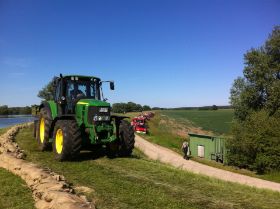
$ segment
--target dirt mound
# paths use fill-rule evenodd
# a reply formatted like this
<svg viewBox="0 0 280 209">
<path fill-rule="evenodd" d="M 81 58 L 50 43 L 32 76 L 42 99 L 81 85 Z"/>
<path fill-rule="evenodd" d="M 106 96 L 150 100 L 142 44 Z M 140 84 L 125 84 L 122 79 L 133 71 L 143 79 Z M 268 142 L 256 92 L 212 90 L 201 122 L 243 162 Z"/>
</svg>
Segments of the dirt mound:
<svg viewBox="0 0 280 209">
<path fill-rule="evenodd" d="M 25 156 L 23 152 L 19 147 L 14 141 L 15 136 L 21 128 L 25 128 L 31 124 L 25 124 L 23 125 L 18 125 L 13 127 L 0 137 L 0 166 L 21 177 L 32 191 L 35 202 L 36 208 L 43 209 L 76 209 L 95 208 L 94 204 L 86 200 L 86 196 L 80 196 L 76 195 L 74 190 L 66 181 L 64 177 L 53 172 L 48 169 L 43 169 L 32 163 L 22 160 Z"/>
</svg>

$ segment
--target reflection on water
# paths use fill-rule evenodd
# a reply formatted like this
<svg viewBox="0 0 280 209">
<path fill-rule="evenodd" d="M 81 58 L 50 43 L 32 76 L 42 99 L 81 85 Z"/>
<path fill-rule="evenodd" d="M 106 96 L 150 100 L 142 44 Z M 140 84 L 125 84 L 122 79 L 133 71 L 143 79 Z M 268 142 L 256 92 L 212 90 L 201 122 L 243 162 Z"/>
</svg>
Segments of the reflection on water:
<svg viewBox="0 0 280 209">
<path fill-rule="evenodd" d="M 29 122 L 33 122 L 35 118 L 36 117 L 34 117 L 30 115 L 12 115 L 6 116 L 0 115 L 0 128 L 2 128 L 15 125 L 17 124 Z"/>
</svg>

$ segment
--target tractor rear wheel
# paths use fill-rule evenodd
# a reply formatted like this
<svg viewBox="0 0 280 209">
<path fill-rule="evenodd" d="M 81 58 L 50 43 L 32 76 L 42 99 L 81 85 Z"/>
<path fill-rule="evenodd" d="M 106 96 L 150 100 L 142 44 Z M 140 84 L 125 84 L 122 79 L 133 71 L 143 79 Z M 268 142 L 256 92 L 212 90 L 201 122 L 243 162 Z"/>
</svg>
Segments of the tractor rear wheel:
<svg viewBox="0 0 280 209">
<path fill-rule="evenodd" d="M 53 151 L 55 155 L 55 159 L 62 161 L 71 160 L 75 158 L 79 153 L 82 146 L 82 140 L 81 133 L 80 129 L 75 120 L 61 120 L 56 122 L 54 130 Z"/>
<path fill-rule="evenodd" d="M 50 150 L 51 146 L 51 143 L 49 143 L 50 134 L 51 124 L 51 116 L 50 111 L 46 108 L 42 108 L 40 111 L 39 119 L 37 123 L 36 132 L 36 139 L 38 143 L 39 147 L 39 150 L 43 151 L 48 150 Z"/>
<path fill-rule="evenodd" d="M 119 130 L 119 137 L 120 141 L 119 142 L 120 146 L 119 155 L 122 156 L 130 156 L 133 150 L 135 141 L 135 137 L 133 128 L 130 123 L 124 120 L 123 119 L 120 123 Z"/>
</svg>

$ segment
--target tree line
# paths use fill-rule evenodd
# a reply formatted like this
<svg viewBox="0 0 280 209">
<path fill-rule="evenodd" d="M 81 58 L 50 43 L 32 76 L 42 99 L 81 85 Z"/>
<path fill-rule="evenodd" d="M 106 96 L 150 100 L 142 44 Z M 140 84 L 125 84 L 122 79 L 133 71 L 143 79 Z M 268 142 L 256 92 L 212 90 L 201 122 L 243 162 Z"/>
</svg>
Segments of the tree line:
<svg viewBox="0 0 280 209">
<path fill-rule="evenodd" d="M 0 106 L 0 115 L 26 115 L 31 114 L 31 108 L 30 106 L 20 107 L 9 107 L 6 105 L 2 105 L 4 106 Z"/>
<path fill-rule="evenodd" d="M 143 105 L 143 106 L 139 104 L 133 103 L 135 102 L 128 102 L 126 103 L 114 103 L 112 106 L 112 112 L 117 113 L 135 112 L 147 111 L 151 110 L 150 106 L 146 105 Z"/>
<path fill-rule="evenodd" d="M 232 138 L 228 138 L 227 145 L 229 150 L 228 155 L 228 160 L 229 164 L 258 171 L 260 174 L 272 170 L 280 170 L 280 26 L 276 26 L 262 47 L 250 49 L 244 56 L 245 66 L 243 70 L 243 76 L 235 79 L 230 92 L 230 102 L 234 109 L 234 122 L 232 128 Z"/>
</svg>

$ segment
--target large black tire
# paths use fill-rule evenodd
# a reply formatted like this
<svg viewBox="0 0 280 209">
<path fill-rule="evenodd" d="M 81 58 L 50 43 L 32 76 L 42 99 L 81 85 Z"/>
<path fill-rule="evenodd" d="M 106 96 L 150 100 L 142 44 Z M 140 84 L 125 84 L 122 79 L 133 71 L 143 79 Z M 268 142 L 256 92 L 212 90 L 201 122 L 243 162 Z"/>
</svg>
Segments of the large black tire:
<svg viewBox="0 0 280 209">
<path fill-rule="evenodd" d="M 54 130 L 53 151 L 55 155 L 55 159 L 61 161 L 65 161 L 74 159 L 79 153 L 82 146 L 82 138 L 80 129 L 75 120 L 61 120 L 56 122 Z"/>
<path fill-rule="evenodd" d="M 37 126 L 33 128 L 36 128 L 36 139 L 38 143 L 39 147 L 39 150 L 43 151 L 50 150 L 51 148 L 51 143 L 49 142 L 51 125 L 52 122 L 50 110 L 46 108 L 43 108 L 40 110 L 39 119 L 37 123 Z"/>
<path fill-rule="evenodd" d="M 133 128 L 129 122 L 124 120 L 123 119 L 120 123 L 119 130 L 119 140 L 120 147 L 119 152 L 119 156 L 130 156 L 133 150 L 135 141 L 135 137 Z"/>
<path fill-rule="evenodd" d="M 119 151 L 120 148 L 119 143 L 118 141 L 113 141 L 115 142 L 112 142 L 106 145 L 106 154 L 108 157 L 109 158 L 114 158 L 118 155 Z"/>
</svg>

